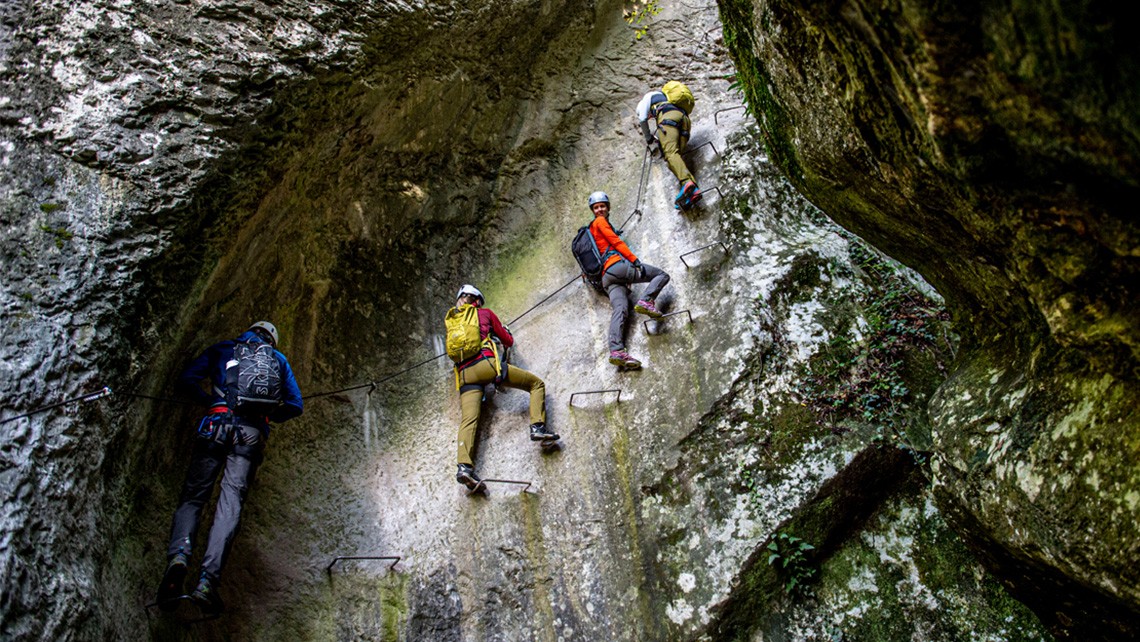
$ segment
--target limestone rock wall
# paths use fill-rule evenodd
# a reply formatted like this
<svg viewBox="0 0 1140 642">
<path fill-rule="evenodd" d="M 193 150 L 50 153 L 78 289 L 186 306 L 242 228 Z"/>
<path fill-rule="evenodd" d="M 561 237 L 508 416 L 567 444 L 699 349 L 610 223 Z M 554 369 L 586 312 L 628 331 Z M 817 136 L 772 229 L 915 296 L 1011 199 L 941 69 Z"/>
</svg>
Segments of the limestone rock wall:
<svg viewBox="0 0 1140 642">
<path fill-rule="evenodd" d="M 882 632 L 935 641 L 981 621 L 990 639 L 1044 639 L 1041 627 L 949 534 L 925 480 L 934 432 L 926 409 L 958 342 L 931 287 L 830 222 L 780 176 L 779 155 L 741 106 L 715 5 L 668 5 L 637 41 L 613 3 L 104 3 L 11 3 L 3 7 L 0 133 L 4 271 L 0 370 L 7 416 L 108 384 L 113 398 L 5 423 L 0 580 L 4 639 L 156 639 L 657 640 L 807 637 L 877 640 Z M 166 399 L 184 360 L 260 318 L 276 322 L 304 392 L 312 396 L 302 418 L 274 429 L 222 587 L 226 617 L 188 627 L 175 618 L 147 617 L 199 410 Z M 526 439 L 525 394 L 500 390 L 485 405 L 477 461 L 483 477 L 529 481 L 532 485 L 494 485 L 488 498 L 468 498 L 452 478 L 457 407 L 450 369 L 442 359 L 441 317 L 460 283 L 476 282 L 519 341 L 512 360 L 547 379 L 549 422 L 563 436 L 562 449 L 545 455 Z M 607 190 L 633 250 L 674 277 L 660 305 L 677 316 L 647 326 L 634 319 L 627 338 L 646 371 L 619 375 L 605 360 L 608 304 L 577 282 L 567 242 L 590 217 L 584 198 L 595 189 Z M 670 206 L 677 186 L 659 158 L 645 158 L 632 111 L 644 90 L 683 77 L 697 94 L 690 158 L 707 194 L 703 208 L 681 215 Z M 788 570 L 766 560 L 792 534 L 816 550 Z M 335 556 L 400 555 L 399 565 L 346 559 L 328 570 Z M 614 388 L 623 393 L 575 398 L 572 393 Z"/>
<path fill-rule="evenodd" d="M 514 119 L 493 112 L 499 91 L 519 92 L 517 84 L 473 81 L 455 62 L 471 59 L 473 49 L 517 31 L 511 54 L 529 60 L 561 31 L 589 23 L 590 6 L 540 6 L 512 12 L 501 6 L 341 3 L 5 3 L 2 64 L 3 188 L 3 337 L 0 346 L 6 417 L 109 384 L 118 392 L 113 401 L 5 424 L 4 561 L 5 629 L 55 639 L 101 631 L 119 619 L 100 610 L 99 559 L 114 554 L 114 542 L 139 531 L 130 514 L 153 499 L 143 479 L 158 469 L 158 483 L 175 485 L 186 454 L 188 416 L 176 404 L 150 408 L 129 393 L 169 396 L 169 383 L 188 355 L 240 325 L 275 312 L 306 383 L 315 361 L 310 309 L 332 283 L 321 275 L 334 238 L 295 237 L 296 253 L 279 255 L 282 237 L 331 215 L 326 200 L 289 228 L 289 216 L 272 190 L 310 136 L 326 154 L 358 154 L 363 143 L 355 137 L 335 144 L 352 125 L 334 118 L 359 118 L 366 136 L 379 138 L 374 154 L 398 159 L 377 173 L 373 156 L 356 158 L 383 195 L 373 216 L 392 212 L 387 228 L 365 230 L 364 204 L 342 201 L 334 217 L 342 227 L 397 240 L 420 208 L 436 211 L 406 175 L 452 181 L 442 197 L 471 203 L 444 214 L 469 218 L 489 201 L 488 177 L 513 141 Z M 407 114 L 429 114 L 407 89 L 421 79 L 436 103 L 456 110 L 428 141 Z M 228 309 L 210 310 L 221 301 L 238 307 L 234 322 Z M 279 308 L 301 305 L 296 322 Z M 233 247 L 248 256 L 231 269 Z M 481 162 L 456 161 L 456 148 Z M 436 44 L 418 50 L 410 44 L 430 38 Z M 328 158 L 304 156 L 299 162 L 326 163 Z M 60 506 L 82 505 L 60 519 Z M 321 266 L 306 278 L 297 278 L 315 263 Z M 371 101 L 346 100 L 345 91 Z M 406 51 L 419 57 L 395 62 Z M 428 54 L 446 47 L 450 56 Z"/>
</svg>

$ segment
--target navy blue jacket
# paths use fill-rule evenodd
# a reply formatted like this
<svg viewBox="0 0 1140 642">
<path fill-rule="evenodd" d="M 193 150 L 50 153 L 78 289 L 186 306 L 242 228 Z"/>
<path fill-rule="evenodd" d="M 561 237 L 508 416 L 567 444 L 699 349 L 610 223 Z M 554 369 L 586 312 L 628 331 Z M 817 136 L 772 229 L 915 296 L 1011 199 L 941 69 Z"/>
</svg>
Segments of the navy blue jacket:
<svg viewBox="0 0 1140 642">
<path fill-rule="evenodd" d="M 226 406 L 225 364 L 233 358 L 235 342 L 265 343 L 255 332 L 247 330 L 235 340 L 222 341 L 210 347 L 197 357 L 186 369 L 179 378 L 178 389 L 204 405 Z M 293 372 L 286 358 L 281 352 L 273 350 L 281 368 L 284 403 L 267 418 L 272 421 L 279 423 L 301 415 L 303 411 L 303 403 L 301 394 Z M 207 379 L 210 383 L 213 394 L 205 393 L 199 384 Z M 247 419 L 261 419 L 249 417 Z"/>
</svg>

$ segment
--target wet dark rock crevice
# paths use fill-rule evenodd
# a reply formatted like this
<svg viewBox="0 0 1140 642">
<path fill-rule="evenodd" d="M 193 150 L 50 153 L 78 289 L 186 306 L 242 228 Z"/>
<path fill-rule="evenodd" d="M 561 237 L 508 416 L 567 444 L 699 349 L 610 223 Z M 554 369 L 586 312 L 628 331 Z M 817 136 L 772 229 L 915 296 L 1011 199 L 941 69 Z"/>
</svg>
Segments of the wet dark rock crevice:
<svg viewBox="0 0 1140 642">
<path fill-rule="evenodd" d="M 1136 50 L 1125 33 L 1126 18 L 1101 2 L 1078 3 L 1060 7 L 1001 5 L 946 7 L 920 1 L 884 6 L 849 1 L 828 12 L 808 11 L 792 2 L 722 2 L 727 41 L 773 157 L 797 187 L 833 219 L 919 271 L 945 298 L 964 344 L 948 380 L 931 402 L 936 497 L 966 531 L 985 559 L 1015 558 L 1040 571 L 1042 586 L 1067 576 L 1076 595 L 1095 585 L 1107 603 L 1132 604 L 1106 624 L 1095 615 L 1058 617 L 1048 605 L 1036 609 L 1059 636 L 1080 636 L 1086 631 L 1132 631 L 1140 621 L 1135 582 L 1110 569 L 1131 568 L 1136 524 L 1136 477 L 1119 453 L 1135 447 L 1135 414 L 1122 400 L 1136 391 L 1136 229 L 1129 212 L 1137 191 Z M 1023 597 L 1034 583 L 1016 575 L 1007 578 Z"/>
</svg>

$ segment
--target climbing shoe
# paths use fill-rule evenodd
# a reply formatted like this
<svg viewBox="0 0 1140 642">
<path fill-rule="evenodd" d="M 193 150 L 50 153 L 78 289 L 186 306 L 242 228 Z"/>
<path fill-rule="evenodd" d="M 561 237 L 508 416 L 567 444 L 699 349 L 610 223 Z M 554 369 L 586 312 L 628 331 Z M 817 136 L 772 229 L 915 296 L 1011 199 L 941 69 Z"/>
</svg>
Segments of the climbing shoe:
<svg viewBox="0 0 1140 642">
<path fill-rule="evenodd" d="M 617 365 L 619 368 L 626 369 L 637 369 L 641 367 L 641 362 L 637 360 L 623 350 L 615 350 L 610 352 L 609 360 L 611 364 Z"/>
<path fill-rule="evenodd" d="M 197 586 L 191 595 L 192 600 L 199 606 L 204 613 L 209 614 L 219 614 L 223 611 L 224 606 L 217 589 L 216 582 L 211 580 L 207 575 L 203 574 L 201 577 Z"/>
<path fill-rule="evenodd" d="M 155 599 L 162 611 L 169 612 L 176 610 L 177 606 L 177 598 L 184 595 L 184 581 L 187 574 L 188 557 L 185 553 L 179 552 L 170 558 Z"/>
<path fill-rule="evenodd" d="M 458 468 L 456 476 L 457 481 L 466 485 L 468 489 L 473 491 L 479 487 L 482 482 L 475 472 L 473 466 L 466 464 L 458 464 Z"/>
<path fill-rule="evenodd" d="M 695 182 L 691 181 L 686 181 L 676 196 L 674 205 L 675 209 L 687 209 L 692 202 L 694 194 L 699 194 L 699 190 Z"/>
<path fill-rule="evenodd" d="M 702 196 L 700 189 L 694 186 L 694 190 L 689 196 L 686 202 L 682 205 L 682 209 L 687 209 L 693 206 L 701 200 Z"/>
<path fill-rule="evenodd" d="M 543 422 L 539 422 L 530 425 L 530 439 L 533 441 L 554 441 L 559 439 L 559 435 L 548 430 Z"/>
<path fill-rule="evenodd" d="M 658 319 L 664 316 L 655 306 L 655 302 L 651 300 L 639 300 L 634 307 L 635 312 L 649 316 L 654 319 Z"/>
</svg>

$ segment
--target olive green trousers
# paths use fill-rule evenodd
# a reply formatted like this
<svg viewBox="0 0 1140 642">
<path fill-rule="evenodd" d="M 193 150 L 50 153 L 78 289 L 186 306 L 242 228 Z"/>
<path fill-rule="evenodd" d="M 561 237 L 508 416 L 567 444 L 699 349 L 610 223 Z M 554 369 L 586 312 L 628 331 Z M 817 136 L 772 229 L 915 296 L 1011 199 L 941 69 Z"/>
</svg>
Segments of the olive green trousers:
<svg viewBox="0 0 1140 642">
<path fill-rule="evenodd" d="M 474 465 L 473 458 L 477 426 L 484 392 L 480 388 L 460 393 L 461 416 L 458 438 L 457 462 L 461 464 Z M 505 363 L 506 377 L 498 385 L 530 392 L 530 423 L 545 423 L 545 385 L 542 379 L 524 369 Z M 494 382 L 496 375 L 492 359 L 485 359 L 459 372 L 459 386 L 472 385 L 482 386 Z"/>
<path fill-rule="evenodd" d="M 690 123 L 688 116 L 679 110 L 670 110 L 657 115 L 657 135 L 663 155 L 668 166 L 671 171 L 682 185 L 688 181 L 696 181 L 683 159 L 682 154 L 686 149 L 689 137 Z M 663 121 L 670 121 L 680 123 L 681 128 L 666 124 Z"/>
</svg>

